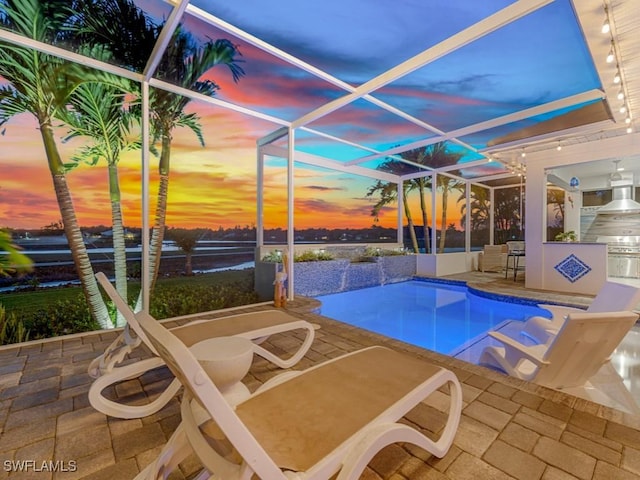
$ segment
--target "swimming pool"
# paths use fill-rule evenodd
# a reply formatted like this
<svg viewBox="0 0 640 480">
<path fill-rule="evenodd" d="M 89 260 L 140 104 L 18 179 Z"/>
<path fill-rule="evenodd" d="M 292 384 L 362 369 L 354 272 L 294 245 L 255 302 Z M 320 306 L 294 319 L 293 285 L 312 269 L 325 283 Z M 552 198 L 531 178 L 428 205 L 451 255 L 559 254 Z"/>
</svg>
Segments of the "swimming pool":
<svg viewBox="0 0 640 480">
<path fill-rule="evenodd" d="M 466 286 L 420 281 L 409 281 L 315 297 L 322 302 L 320 313 L 325 316 L 402 341 L 451 356 L 464 345 L 480 335 L 507 320 L 523 320 L 532 315 L 549 316 L 549 312 L 534 306 L 485 298 L 469 292 Z"/>
</svg>

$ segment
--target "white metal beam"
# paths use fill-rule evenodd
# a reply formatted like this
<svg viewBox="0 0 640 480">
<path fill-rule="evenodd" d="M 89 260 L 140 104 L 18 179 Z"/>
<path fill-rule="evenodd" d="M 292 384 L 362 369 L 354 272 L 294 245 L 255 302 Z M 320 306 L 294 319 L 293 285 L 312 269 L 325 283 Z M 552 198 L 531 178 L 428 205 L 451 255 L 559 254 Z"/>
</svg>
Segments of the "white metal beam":
<svg viewBox="0 0 640 480">
<path fill-rule="evenodd" d="M 189 0 L 182 0 L 176 3 L 178 4 L 173 3 L 173 8 L 165 23 L 147 62 L 144 72 L 144 77 L 147 82 L 151 78 L 152 78 L 172 37 L 174 32 L 178 26 L 185 10 L 189 3 Z"/>
<path fill-rule="evenodd" d="M 87 57 L 76 53 L 22 36 L 12 32 L 0 29 L 0 40 L 31 49 L 59 58 L 96 69 L 97 70 L 107 72 L 133 81 L 142 82 L 143 78 L 142 74 L 138 73 L 104 62 Z"/>
<path fill-rule="evenodd" d="M 282 138 L 288 134 L 288 127 L 282 127 L 268 134 L 257 140 L 257 146 L 263 146 L 269 144 L 281 138 Z"/>
</svg>

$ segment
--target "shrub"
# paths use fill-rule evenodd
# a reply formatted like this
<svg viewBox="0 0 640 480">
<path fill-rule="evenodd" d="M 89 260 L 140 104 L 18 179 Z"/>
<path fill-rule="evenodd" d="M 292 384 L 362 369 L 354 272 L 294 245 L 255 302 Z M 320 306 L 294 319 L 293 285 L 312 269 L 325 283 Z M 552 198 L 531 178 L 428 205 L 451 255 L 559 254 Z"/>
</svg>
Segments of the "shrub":
<svg viewBox="0 0 640 480">
<path fill-rule="evenodd" d="M 24 342 L 28 340 L 30 332 L 25 327 L 23 323 L 18 319 L 14 313 L 7 315 L 4 307 L 0 304 L 0 345 L 6 345 L 8 344 Z"/>
<path fill-rule="evenodd" d="M 99 324 L 93 319 L 83 294 L 79 293 L 77 296 L 71 299 L 58 301 L 50 305 L 45 308 L 41 308 L 30 314 L 25 316 L 22 320 L 31 333 L 31 339 L 42 339 L 69 334 L 96 330 L 100 328 Z"/>
<path fill-rule="evenodd" d="M 253 290 L 253 285 L 250 289 L 237 283 L 232 283 L 212 286 L 196 285 L 173 286 L 169 289 L 157 288 L 152 297 L 150 307 L 151 315 L 159 319 L 208 311 L 255 303 L 259 301 L 257 294 Z"/>
<path fill-rule="evenodd" d="M 323 251 L 312 251 L 310 250 L 303 252 L 294 256 L 294 262 L 301 262 L 324 261 L 333 260 L 335 257 L 330 253 Z"/>
<path fill-rule="evenodd" d="M 407 253 L 404 248 L 402 249 L 384 249 L 376 248 L 368 246 L 365 250 L 364 255 L 366 257 L 394 256 L 407 255 Z"/>
<path fill-rule="evenodd" d="M 0 345 L 47 338 L 63 335 L 97 330 L 101 327 L 92 317 L 83 294 L 79 291 L 78 295 L 68 300 L 60 300 L 28 313 L 12 312 L 7 316 L 0 304 Z M 158 319 L 191 314 L 255 303 L 259 301 L 258 295 L 254 292 L 252 279 L 239 282 L 218 283 L 213 285 L 172 285 L 163 287 L 160 283 L 151 297 L 150 313 Z M 115 309 L 110 301 L 106 301 L 112 318 L 115 318 Z M 130 304 L 135 302 L 133 292 Z"/>
</svg>

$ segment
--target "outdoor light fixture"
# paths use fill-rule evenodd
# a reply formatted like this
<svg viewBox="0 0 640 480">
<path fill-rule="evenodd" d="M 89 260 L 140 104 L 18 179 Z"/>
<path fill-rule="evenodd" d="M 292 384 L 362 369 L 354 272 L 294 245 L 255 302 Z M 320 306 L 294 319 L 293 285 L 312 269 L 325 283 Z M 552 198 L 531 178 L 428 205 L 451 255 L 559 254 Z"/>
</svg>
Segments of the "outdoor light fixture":
<svg viewBox="0 0 640 480">
<path fill-rule="evenodd" d="M 562 147 L 559 141 L 556 148 L 557 151 L 561 151 L 562 149 Z"/>
<path fill-rule="evenodd" d="M 612 63 L 615 58 L 613 42 L 612 40 L 611 45 L 611 46 L 608 54 L 606 58 L 606 62 L 608 63 Z"/>
<path fill-rule="evenodd" d="M 625 97 L 624 92 L 622 88 L 621 87 L 617 95 L 618 100 L 624 100 Z"/>
<path fill-rule="evenodd" d="M 620 110 L 619 108 L 620 113 L 625 113 L 627 110 L 626 106 L 624 103 L 620 108 Z"/>
<path fill-rule="evenodd" d="M 633 129 L 631 125 L 627 127 L 626 132 L 628 133 L 632 133 L 633 131 Z"/>
<path fill-rule="evenodd" d="M 610 26 L 608 13 L 608 9 L 605 5 L 604 9 L 605 13 L 605 19 L 601 28 L 601 33 L 606 34 L 610 32 Z"/>
<path fill-rule="evenodd" d="M 613 80 L 615 84 L 617 84 L 621 82 L 621 77 L 619 69 L 619 67 L 616 71 L 615 75 Z"/>
<path fill-rule="evenodd" d="M 610 175 L 610 180 L 613 181 L 620 181 L 622 180 L 622 176 L 619 172 L 619 164 L 620 160 L 614 160 L 613 162 L 615 166 L 614 168 L 614 172 Z"/>
<path fill-rule="evenodd" d="M 526 157 L 526 153 L 524 149 L 524 147 L 521 154 L 521 157 L 524 157 L 522 158 Z"/>
</svg>

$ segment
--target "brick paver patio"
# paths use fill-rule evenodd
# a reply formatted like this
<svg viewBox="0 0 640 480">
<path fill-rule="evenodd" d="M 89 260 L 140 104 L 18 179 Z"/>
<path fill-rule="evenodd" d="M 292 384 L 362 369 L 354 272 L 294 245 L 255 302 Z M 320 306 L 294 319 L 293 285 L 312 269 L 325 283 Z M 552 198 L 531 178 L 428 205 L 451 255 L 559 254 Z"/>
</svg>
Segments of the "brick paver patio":
<svg viewBox="0 0 640 480">
<path fill-rule="evenodd" d="M 312 313 L 313 302 L 300 300 L 288 305 L 293 313 L 321 326 L 310 352 L 295 368 L 302 368 L 369 345 L 383 344 L 447 367 L 456 373 L 463 387 L 464 399 L 463 414 L 454 445 L 444 459 L 436 459 L 418 448 L 406 445 L 391 445 L 376 456 L 362 477 L 368 480 L 439 479 L 599 480 L 640 478 L 640 418 L 558 392 L 507 377 L 486 369 L 357 329 Z M 115 337 L 117 332 L 100 332 L 0 348 L 0 449 L 0 479 L 103 479 L 116 480 L 132 478 L 154 458 L 180 421 L 178 399 L 174 400 L 157 414 L 142 419 L 124 420 L 109 418 L 93 409 L 88 403 L 87 394 L 91 380 L 86 367 Z M 161 391 L 171 378 L 169 372 L 164 368 L 112 388 L 109 395 L 137 403 Z M 408 414 L 404 420 L 429 432 L 437 430 L 442 424 L 446 393 L 439 392 Z M 245 382 L 251 390 L 281 370 L 257 357 Z M 294 334 L 273 336 L 269 341 L 270 348 L 286 352 L 301 341 Z M 200 469 L 197 460 L 191 457 L 170 479 L 190 478 Z M 34 462 L 18 464 L 18 459 Z M 141 348 L 137 355 L 147 355 Z"/>
</svg>

